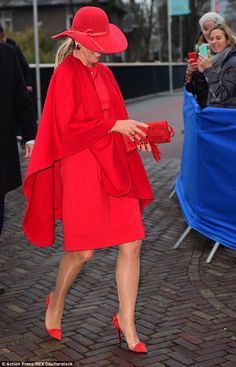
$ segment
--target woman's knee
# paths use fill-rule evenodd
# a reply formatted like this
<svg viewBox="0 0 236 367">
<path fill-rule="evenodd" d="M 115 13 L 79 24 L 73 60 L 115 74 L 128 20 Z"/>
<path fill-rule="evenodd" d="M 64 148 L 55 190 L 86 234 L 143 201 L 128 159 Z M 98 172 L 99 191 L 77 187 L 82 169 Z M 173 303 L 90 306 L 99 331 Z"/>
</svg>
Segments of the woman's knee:
<svg viewBox="0 0 236 367">
<path fill-rule="evenodd" d="M 89 250 L 85 251 L 74 251 L 69 254 L 71 258 L 72 258 L 74 262 L 83 263 L 85 263 L 91 260 L 92 260 L 94 251 L 92 250 Z"/>
<path fill-rule="evenodd" d="M 123 255 L 129 257 L 138 257 L 140 253 L 142 242 L 141 240 L 137 240 L 132 242 L 124 244 L 123 244 L 119 246 L 119 252 Z"/>
</svg>

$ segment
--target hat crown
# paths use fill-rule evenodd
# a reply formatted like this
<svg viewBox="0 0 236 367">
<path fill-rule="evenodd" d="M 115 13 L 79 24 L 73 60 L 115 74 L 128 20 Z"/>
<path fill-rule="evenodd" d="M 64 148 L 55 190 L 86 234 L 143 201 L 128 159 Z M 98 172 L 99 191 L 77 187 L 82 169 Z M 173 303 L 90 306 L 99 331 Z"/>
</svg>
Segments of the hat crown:
<svg viewBox="0 0 236 367">
<path fill-rule="evenodd" d="M 52 36 L 52 38 L 69 37 L 78 42 L 82 46 L 92 51 L 102 53 L 114 53 L 123 52 L 127 47 L 127 40 L 125 36 L 121 30 L 115 25 L 109 22 L 108 16 L 101 8 L 93 6 L 87 6 L 79 9 L 74 16 L 72 26 L 64 31 Z"/>
<path fill-rule="evenodd" d="M 88 7 L 84 7 L 77 11 L 75 15 L 72 23 L 72 27 L 77 30 L 81 32 L 90 31 L 97 33 L 106 32 L 104 33 L 109 33 L 109 22 L 108 18 L 106 14 L 101 8 L 96 7 L 92 7 L 86 6 Z"/>
</svg>

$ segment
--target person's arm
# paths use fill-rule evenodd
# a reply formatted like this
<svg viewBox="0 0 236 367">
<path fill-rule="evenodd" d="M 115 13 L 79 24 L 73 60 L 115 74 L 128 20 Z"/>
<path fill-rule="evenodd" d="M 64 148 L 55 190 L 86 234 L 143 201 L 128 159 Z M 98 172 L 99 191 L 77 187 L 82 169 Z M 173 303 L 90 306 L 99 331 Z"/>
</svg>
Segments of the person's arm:
<svg viewBox="0 0 236 367">
<path fill-rule="evenodd" d="M 201 96 L 207 93 L 208 89 L 208 87 L 206 79 L 203 73 L 202 73 L 198 71 L 196 73 L 195 71 L 192 82 L 194 86 L 193 88 L 195 89 L 195 93 L 197 96 Z"/>
<path fill-rule="evenodd" d="M 130 119 L 129 119 L 124 100 L 121 92 L 117 82 L 111 70 L 107 67 L 103 65 L 103 67 L 106 71 L 107 72 L 110 79 L 109 86 L 115 90 L 116 91 L 116 95 L 118 99 L 117 102 L 121 106 L 123 106 L 123 116 L 125 116 L 126 117 L 122 120 L 117 120 L 116 122 L 110 131 L 110 133 L 114 132 L 118 132 L 123 135 L 128 136 L 131 141 L 135 141 L 135 139 L 142 141 L 142 136 L 144 136 L 145 138 L 146 134 L 139 128 L 142 127 L 146 128 L 150 127 L 146 124 L 142 122 Z M 145 151 L 145 146 L 144 149 Z"/>
<path fill-rule="evenodd" d="M 185 83 L 185 87 L 187 91 L 191 93 L 195 96 L 200 107 L 202 108 L 206 107 L 207 103 L 208 93 L 208 85 L 205 78 L 204 74 L 198 71 L 197 71 L 192 74 L 192 76 L 191 80 L 189 83 Z"/>
<path fill-rule="evenodd" d="M 191 84 L 192 78 L 193 73 L 197 71 L 198 67 L 198 63 L 191 59 L 188 59 L 188 63 L 185 75 L 185 85 L 188 85 L 189 88 L 191 88 Z"/>
<path fill-rule="evenodd" d="M 193 94 L 194 96 L 196 93 L 196 89 L 193 77 L 193 74 L 190 75 L 186 73 L 185 75 L 185 79 L 184 83 L 185 87 L 188 92 Z"/>
<path fill-rule="evenodd" d="M 202 91 L 205 80 L 205 79 L 202 73 L 199 73 L 198 68 L 198 62 L 193 61 L 192 59 L 188 59 L 188 64 L 185 76 L 185 87 L 187 91 L 198 97 L 198 95 L 202 95 Z"/>
<path fill-rule="evenodd" d="M 45 107 L 52 106 L 53 112 L 53 118 L 56 125 L 54 129 L 56 149 L 59 155 L 61 151 L 66 154 L 72 151 L 78 152 L 91 147 L 107 134 L 113 132 L 119 132 L 125 135 L 129 135 L 137 133 L 144 134 L 137 125 L 147 126 L 146 124 L 131 120 L 117 120 L 117 118 L 103 118 L 102 114 L 95 119 L 90 117 L 90 107 L 90 100 L 92 97 L 87 95 L 88 91 L 86 86 L 80 86 L 78 81 L 73 73 L 67 70 L 56 70 L 54 74 L 52 82 L 47 98 L 47 103 Z M 94 101 L 95 105 L 98 102 Z M 88 103 L 86 100 L 88 97 Z"/>
<path fill-rule="evenodd" d="M 16 53 L 15 53 L 14 49 L 12 49 L 14 53 L 13 56 L 13 69 L 15 85 L 14 86 L 14 101 L 13 99 L 15 114 L 19 119 L 19 123 L 21 127 L 24 140 L 28 142 L 35 139 L 36 134 L 37 130 L 37 126 L 35 118 L 31 99 L 27 91 Z M 30 156 L 34 144 L 28 143 L 26 151 L 26 157 Z"/>
<path fill-rule="evenodd" d="M 108 133 L 116 122 L 115 118 L 106 119 L 99 115 L 96 119 L 89 117 L 92 115 L 90 111 L 91 105 L 90 96 L 87 95 L 88 92 L 86 86 L 81 86 L 72 68 L 60 68 L 60 65 L 55 71 L 51 80 L 46 99 L 43 113 L 40 124 L 48 123 L 48 118 L 52 119 L 54 131 L 54 143 L 57 154 L 61 155 L 62 152 L 66 154 L 72 150 L 77 152 L 88 148 L 94 144 Z M 50 117 L 47 117 L 48 113 Z"/>
</svg>

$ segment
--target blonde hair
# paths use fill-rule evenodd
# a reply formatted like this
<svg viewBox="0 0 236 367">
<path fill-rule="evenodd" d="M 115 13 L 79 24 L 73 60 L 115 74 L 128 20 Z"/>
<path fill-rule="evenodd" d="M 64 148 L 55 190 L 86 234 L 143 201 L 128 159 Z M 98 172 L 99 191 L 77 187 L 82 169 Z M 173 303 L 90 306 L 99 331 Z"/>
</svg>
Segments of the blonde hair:
<svg viewBox="0 0 236 367">
<path fill-rule="evenodd" d="M 203 32 L 199 37 L 197 41 L 197 44 L 198 46 L 204 43 L 208 43 L 204 35 L 203 36 Z"/>
<path fill-rule="evenodd" d="M 72 53 L 73 49 L 75 45 L 75 44 L 74 40 L 68 37 L 65 40 L 58 49 L 56 53 L 55 60 L 55 68 L 63 61 L 65 57 L 71 53 Z"/>
</svg>

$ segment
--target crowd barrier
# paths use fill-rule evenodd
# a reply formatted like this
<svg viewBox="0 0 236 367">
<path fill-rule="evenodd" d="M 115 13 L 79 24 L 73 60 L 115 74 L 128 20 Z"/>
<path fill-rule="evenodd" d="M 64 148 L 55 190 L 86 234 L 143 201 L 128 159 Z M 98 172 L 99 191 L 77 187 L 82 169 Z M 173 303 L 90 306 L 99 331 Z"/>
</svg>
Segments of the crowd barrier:
<svg viewBox="0 0 236 367">
<path fill-rule="evenodd" d="M 192 228 L 196 230 L 216 242 L 216 248 L 221 244 L 235 250 L 236 248 L 236 166 L 235 162 L 236 152 L 236 109 L 216 108 L 208 107 L 204 109 L 200 108 L 192 94 L 184 91 L 184 104 L 183 108 L 184 118 L 184 140 L 180 173 L 176 180 L 175 191 L 177 195 L 183 215 L 189 227 L 177 242 L 173 248 L 177 248 L 187 234 Z"/>
</svg>

